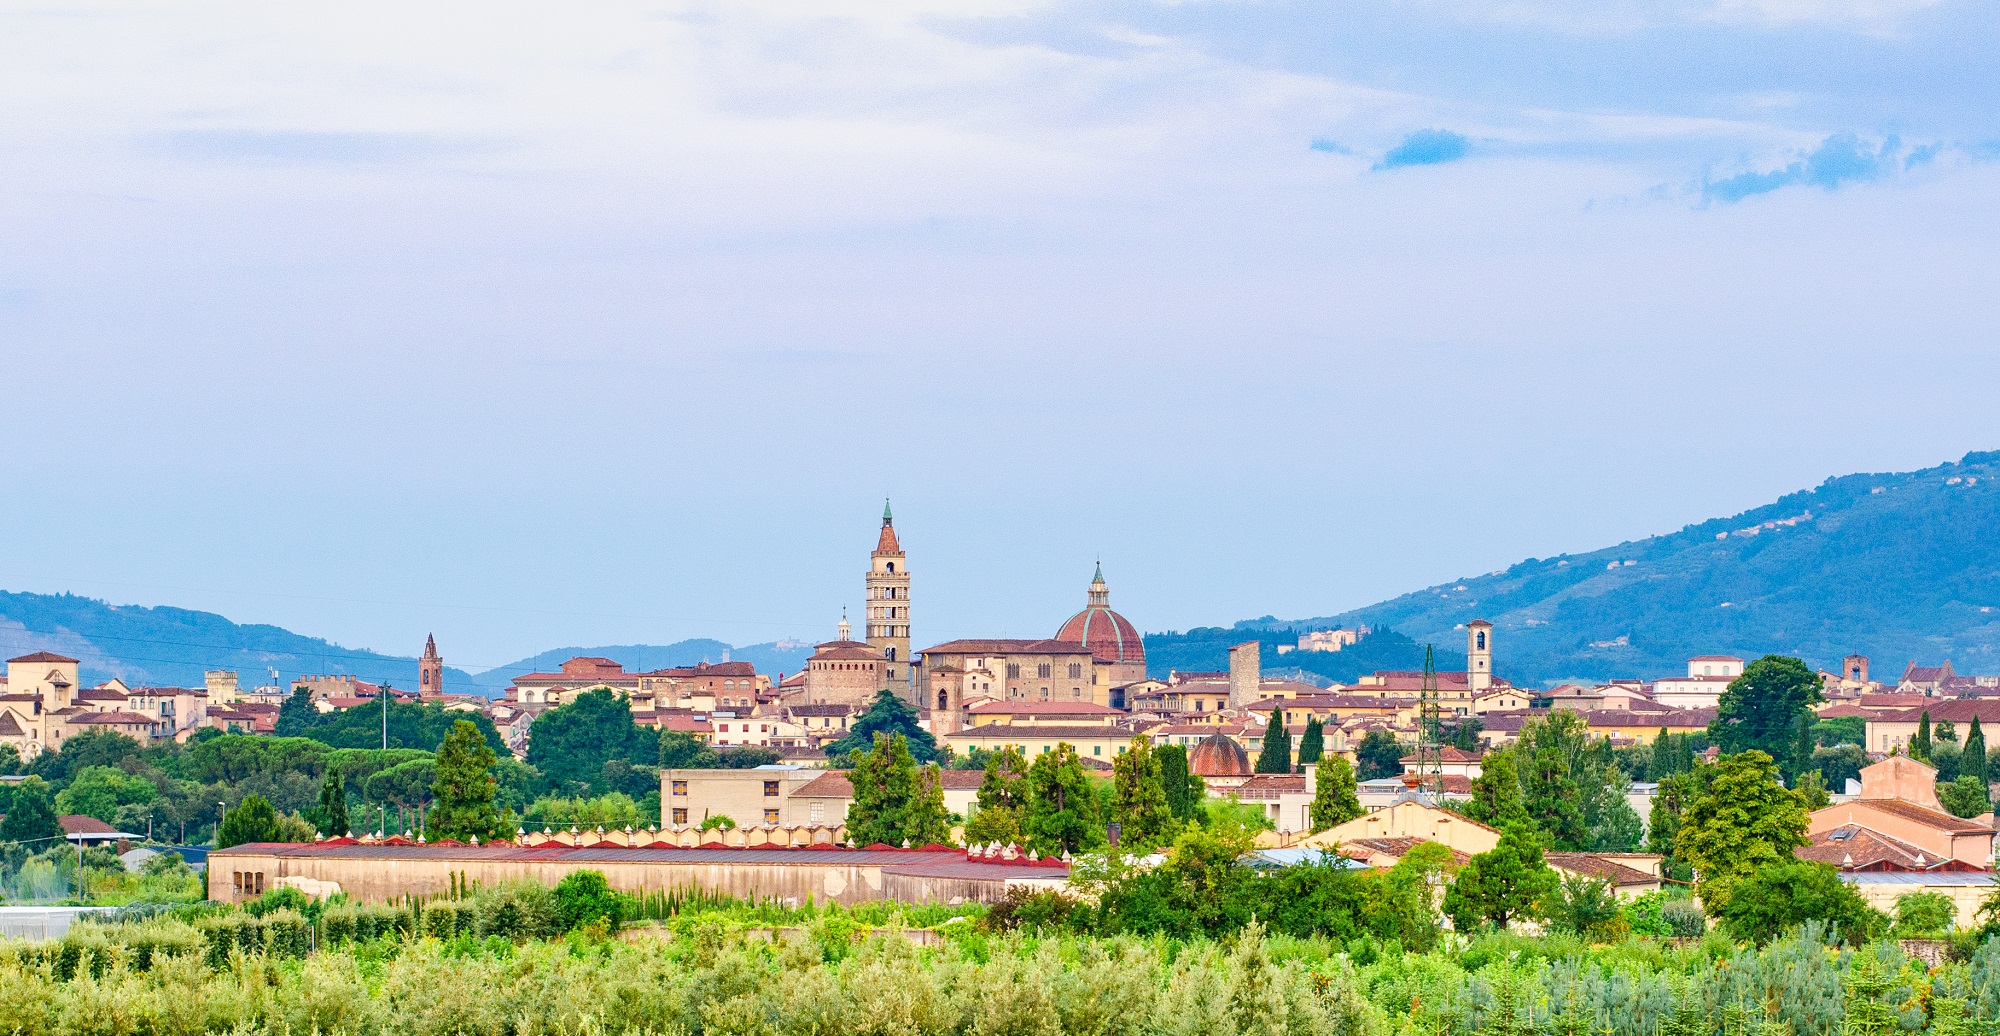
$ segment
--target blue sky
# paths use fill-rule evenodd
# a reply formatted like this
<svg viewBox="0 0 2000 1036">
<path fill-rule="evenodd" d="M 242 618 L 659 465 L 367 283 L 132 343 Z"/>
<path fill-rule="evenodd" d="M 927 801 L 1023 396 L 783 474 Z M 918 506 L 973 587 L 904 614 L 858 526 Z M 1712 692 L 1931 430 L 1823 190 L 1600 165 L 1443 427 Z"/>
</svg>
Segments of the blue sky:
<svg viewBox="0 0 2000 1036">
<path fill-rule="evenodd" d="M 112 0 L 0 12 L 0 340 L 9 397 L 0 586 L 206 608 L 382 650 L 413 652 L 432 629 L 453 663 L 476 669 L 564 643 L 824 637 L 858 590 L 882 497 L 894 495 L 917 580 L 917 639 L 1046 633 L 1074 608 L 1100 555 L 1118 606 L 1147 630 L 1334 611 L 1528 557 L 1593 548 L 1746 507 L 1837 473 L 1919 467 L 2000 443 L 1992 400 L 2000 265 L 2000 8 L 1961 0 L 1113 2 L 490 4 L 449 9 L 361 2 L 312 12 L 233 2 L 171 5 Z"/>
</svg>

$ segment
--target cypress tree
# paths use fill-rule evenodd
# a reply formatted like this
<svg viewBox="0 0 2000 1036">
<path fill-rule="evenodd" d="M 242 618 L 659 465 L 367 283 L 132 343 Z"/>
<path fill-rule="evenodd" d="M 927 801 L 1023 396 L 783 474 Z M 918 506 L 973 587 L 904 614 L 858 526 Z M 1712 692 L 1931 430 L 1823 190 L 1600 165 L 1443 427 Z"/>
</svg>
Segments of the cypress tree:
<svg viewBox="0 0 2000 1036">
<path fill-rule="evenodd" d="M 1917 732 L 1910 745 L 1910 754 L 1913 758 L 1926 761 L 1930 759 L 1932 752 L 1931 722 L 1928 709 L 1922 713 Z"/>
<path fill-rule="evenodd" d="M 1133 736 L 1127 750 L 1114 759 L 1114 776 L 1113 816 L 1121 825 L 1121 846 L 1148 847 L 1170 839 L 1177 825 L 1167 799 L 1162 767 L 1144 734 Z"/>
<path fill-rule="evenodd" d="M 1299 766 L 1320 762 L 1323 752 L 1323 728 L 1318 716 L 1310 716 L 1299 742 L 1296 761 Z"/>
<path fill-rule="evenodd" d="M 1989 783 L 1988 760 L 1984 737 L 1979 718 L 1975 715 L 1972 720 L 1965 740 L 1960 771 L 1961 776 L 1974 776 L 1984 788 Z"/>
<path fill-rule="evenodd" d="M 428 822 L 438 837 L 462 840 L 476 837 L 491 841 L 508 833 L 494 804 L 498 783 L 492 772 L 497 757 L 475 724 L 462 719 L 457 721 L 436 750 L 432 795 L 435 805 Z"/>
<path fill-rule="evenodd" d="M 1287 774 L 1292 773 L 1290 736 L 1283 719 L 1284 699 L 1276 699 L 1272 709 L 1272 715 L 1263 738 L 1261 750 L 1255 768 L 1257 774 Z"/>
<path fill-rule="evenodd" d="M 1199 777 L 1190 773 L 1185 746 L 1167 745 L 1159 748 L 1156 753 L 1161 769 L 1162 781 L 1169 808 L 1176 819 L 1183 820 L 1193 819 L 1199 814 L 1201 802 L 1207 790 Z"/>
<path fill-rule="evenodd" d="M 1356 774 L 1343 755 L 1334 754 L 1325 757 L 1317 764 L 1315 797 L 1310 807 L 1311 826 L 1314 833 L 1339 825 L 1362 815 L 1364 811 L 1358 801 Z"/>
<path fill-rule="evenodd" d="M 336 765 L 329 767 L 322 789 L 318 807 L 314 810 L 311 818 L 322 835 L 330 837 L 339 837 L 348 834 L 350 829 L 343 773 L 340 767 Z"/>
</svg>

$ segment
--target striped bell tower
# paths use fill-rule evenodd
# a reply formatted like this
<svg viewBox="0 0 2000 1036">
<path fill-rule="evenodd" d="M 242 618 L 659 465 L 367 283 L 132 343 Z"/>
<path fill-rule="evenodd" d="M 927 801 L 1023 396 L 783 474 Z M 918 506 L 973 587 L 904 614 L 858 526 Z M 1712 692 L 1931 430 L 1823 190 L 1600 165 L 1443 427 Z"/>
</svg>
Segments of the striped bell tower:
<svg viewBox="0 0 2000 1036">
<path fill-rule="evenodd" d="M 914 695 L 909 618 L 910 577 L 894 526 L 890 505 L 886 500 L 881 529 L 866 578 L 866 642 L 884 656 L 884 686 L 908 701 Z"/>
</svg>

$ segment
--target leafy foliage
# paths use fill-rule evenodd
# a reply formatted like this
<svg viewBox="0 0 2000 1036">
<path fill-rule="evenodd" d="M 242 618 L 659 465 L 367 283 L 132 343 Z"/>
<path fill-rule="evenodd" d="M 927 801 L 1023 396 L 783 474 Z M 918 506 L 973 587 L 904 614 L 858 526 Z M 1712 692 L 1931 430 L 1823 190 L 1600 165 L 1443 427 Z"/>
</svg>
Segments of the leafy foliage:
<svg viewBox="0 0 2000 1036">
<path fill-rule="evenodd" d="M 1824 700 L 1818 675 L 1799 658 L 1767 655 L 1746 665 L 1741 675 L 1732 680 L 1721 697 L 1717 715 L 1708 728 L 1711 739 L 1727 754 L 1756 749 L 1775 759 L 1789 759 L 1794 755 L 1793 744 L 1802 725 L 1812 723 L 1811 706 Z"/>
<path fill-rule="evenodd" d="M 1790 850 L 1806 844 L 1807 811 L 1799 795 L 1781 786 L 1772 759 L 1763 751 L 1751 750 L 1721 757 L 1681 813 L 1674 843 L 1674 857 L 1690 865 L 1699 877 L 1698 891 L 1712 910 L 1730 899 L 1733 884 L 1765 867 L 1791 859 Z"/>
<path fill-rule="evenodd" d="M 427 824 L 437 837 L 465 841 L 473 838 L 488 841 L 512 835 L 514 825 L 503 818 L 494 805 L 497 783 L 492 771 L 496 756 L 481 736 L 477 727 L 468 720 L 460 720 L 437 748 L 432 793 L 435 804 L 428 817 Z"/>
<path fill-rule="evenodd" d="M 1287 774 L 1292 772 L 1290 733 L 1284 721 L 1283 699 L 1274 699 L 1270 719 L 1266 726 L 1255 768 L 1255 773 L 1270 774 Z"/>
<path fill-rule="evenodd" d="M 985 764 L 982 782 L 976 796 L 976 808 L 965 829 L 967 841 L 973 844 L 1019 844 L 1023 839 L 1021 826 L 1028 800 L 1027 761 L 1018 748 L 1008 747 L 989 754 Z"/>
<path fill-rule="evenodd" d="M 1125 751 L 1114 759 L 1112 818 L 1121 825 L 1121 847 L 1143 848 L 1155 845 L 1172 834 L 1178 827 L 1168 803 L 1161 766 L 1152 749 L 1149 739 L 1143 735 L 1135 735 Z"/>
<path fill-rule="evenodd" d="M 943 802 L 941 773 L 934 763 L 919 769 L 904 738 L 898 734 L 877 733 L 871 751 L 861 755 L 849 775 L 855 794 L 846 820 L 850 840 L 859 846 L 880 843 L 896 846 L 906 844 L 915 847 L 949 842 L 949 821 Z"/>
<path fill-rule="evenodd" d="M 1311 828 L 1315 832 L 1325 830 L 1362 816 L 1364 811 L 1358 799 L 1358 788 L 1354 771 L 1343 755 L 1335 754 L 1323 757 L 1317 768 L 1315 794 L 1310 807 Z"/>
<path fill-rule="evenodd" d="M 1789 858 L 1762 865 L 1731 883 L 1729 894 L 1714 906 L 1713 911 L 1739 938 L 1766 943 L 1808 922 L 1818 922 L 1837 929 L 1848 941 L 1861 942 L 1882 929 L 1884 919 L 1864 902 L 1852 886 L 1840 880 L 1838 872 L 1829 865 Z"/>
<path fill-rule="evenodd" d="M 652 731 L 635 725 L 627 702 L 607 688 L 594 688 L 537 717 L 530 729 L 526 760 L 543 775 L 548 789 L 568 793 L 600 794 L 611 790 L 605 780 L 605 764 L 614 760 L 645 765 L 660 758 L 660 738 Z M 437 745 L 444 731 L 428 744 Z"/>
<path fill-rule="evenodd" d="M 1038 754 L 1027 770 L 1028 802 L 1022 826 L 1028 848 L 1044 856 L 1081 852 L 1099 847 L 1104 843 L 1105 833 L 1098 812 L 1097 798 L 1081 759 L 1070 744 L 1061 743 L 1054 750 Z"/>
<path fill-rule="evenodd" d="M 1505 829 L 1495 849 L 1472 856 L 1453 881 L 1444 901 L 1444 909 L 1461 931 L 1469 931 L 1485 920 L 1504 930 L 1512 920 L 1540 917 L 1557 885 L 1556 875 L 1545 863 L 1540 839 L 1529 828 L 1518 824 Z"/>
<path fill-rule="evenodd" d="M 919 762 L 928 763 L 939 761 L 940 752 L 933 736 L 923 728 L 915 708 L 889 690 L 879 690 L 871 704 L 849 727 L 846 735 L 825 748 L 830 758 L 862 754 L 872 750 L 877 734 L 899 736 L 904 739 L 909 753 Z"/>
<path fill-rule="evenodd" d="M 1358 781 L 1367 781 L 1397 776 L 1402 773 L 1401 761 L 1407 750 L 1388 732 L 1378 729 L 1368 731 L 1356 747 L 1356 759 L 1358 766 Z"/>
<path fill-rule="evenodd" d="M 278 837 L 278 817 L 270 802 L 259 795 L 252 794 L 245 797 L 237 806 L 226 813 L 215 840 L 215 848 L 223 849 L 242 844 L 277 841 Z"/>
</svg>

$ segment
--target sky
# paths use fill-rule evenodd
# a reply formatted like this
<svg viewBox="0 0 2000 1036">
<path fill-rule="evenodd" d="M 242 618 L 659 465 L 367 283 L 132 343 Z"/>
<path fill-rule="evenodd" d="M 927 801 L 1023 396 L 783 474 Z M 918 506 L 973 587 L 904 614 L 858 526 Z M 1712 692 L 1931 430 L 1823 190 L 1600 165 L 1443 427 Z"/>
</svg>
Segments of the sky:
<svg viewBox="0 0 2000 1036">
<path fill-rule="evenodd" d="M 1100 558 L 1117 608 L 1147 631 L 1332 613 L 1530 557 L 1593 549 L 1746 508 L 1841 473 L 1917 468 L 1999 445 L 2000 317 L 2000 6 L 1967 0 L 1350 0 L 1344 3 L 941 0 L 426 5 L 24 0 L 0 10 L 0 414 L 0 587 L 212 610 L 360 647 L 413 655 L 432 631 L 449 662 L 475 671 L 558 645 L 830 638 L 844 606 L 855 616 L 883 499 L 892 497 L 913 575 L 914 637 L 1046 636 L 1076 607 Z"/>
</svg>

